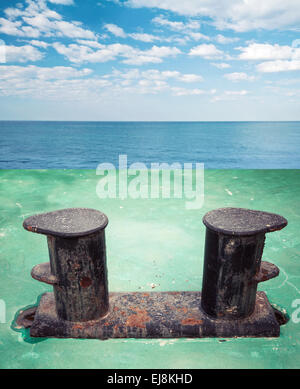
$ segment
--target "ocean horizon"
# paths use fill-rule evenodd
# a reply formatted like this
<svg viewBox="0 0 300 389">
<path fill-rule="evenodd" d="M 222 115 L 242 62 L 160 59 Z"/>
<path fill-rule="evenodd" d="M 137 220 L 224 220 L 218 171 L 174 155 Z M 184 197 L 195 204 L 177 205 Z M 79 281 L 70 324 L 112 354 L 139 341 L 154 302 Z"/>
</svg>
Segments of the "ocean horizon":
<svg viewBox="0 0 300 389">
<path fill-rule="evenodd" d="M 300 121 L 151 121 L 0 121 L 0 169 L 94 169 L 101 163 L 111 163 L 118 167 L 119 155 L 127 155 L 129 164 L 136 162 L 141 162 L 150 167 L 151 163 L 204 163 L 205 169 L 300 169 Z"/>
</svg>

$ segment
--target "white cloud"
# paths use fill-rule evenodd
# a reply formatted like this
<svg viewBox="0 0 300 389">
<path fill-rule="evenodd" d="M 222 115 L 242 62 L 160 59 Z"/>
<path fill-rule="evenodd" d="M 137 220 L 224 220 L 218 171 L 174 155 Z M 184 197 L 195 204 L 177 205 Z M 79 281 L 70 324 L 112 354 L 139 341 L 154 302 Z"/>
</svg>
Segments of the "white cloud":
<svg viewBox="0 0 300 389">
<path fill-rule="evenodd" d="M 226 37 L 220 34 L 218 34 L 215 38 L 216 41 L 221 44 L 229 44 L 237 41 L 240 39 L 237 37 Z"/>
<path fill-rule="evenodd" d="M 123 59 L 123 63 L 135 65 L 142 65 L 146 63 L 162 63 L 162 58 L 166 57 L 175 56 L 181 53 L 181 52 L 178 48 L 174 47 L 162 46 L 159 47 L 154 45 L 151 49 L 143 51 L 139 50 L 135 50 L 128 53 L 124 55 L 128 58 L 124 60 Z"/>
<path fill-rule="evenodd" d="M 201 76 L 193 74 L 186 74 L 182 75 L 179 79 L 184 82 L 189 83 L 199 82 L 203 81 L 203 78 Z"/>
<path fill-rule="evenodd" d="M 160 41 L 164 42 L 173 43 L 173 42 L 181 45 L 185 45 L 188 41 L 195 40 L 195 41 L 204 40 L 210 40 L 210 38 L 202 33 L 190 31 L 184 31 L 183 34 L 179 35 L 180 34 L 168 36 L 159 36 L 150 34 L 142 33 L 135 33 L 127 34 L 127 36 L 132 38 L 133 39 L 142 41 L 147 42 Z"/>
<path fill-rule="evenodd" d="M 74 4 L 73 0 L 47 0 L 51 3 L 65 5 L 72 5 Z"/>
<path fill-rule="evenodd" d="M 130 33 L 125 32 L 124 29 L 117 25 L 113 24 L 105 24 L 104 28 L 112 34 L 118 37 L 123 38 L 131 38 L 138 41 L 141 41 L 150 43 L 155 41 L 174 42 L 181 44 L 186 44 L 187 41 L 194 40 L 210 40 L 210 38 L 202 33 L 193 31 L 193 29 L 196 29 L 200 27 L 199 22 L 191 21 L 187 23 L 179 22 L 171 22 L 161 17 L 153 18 L 153 21 L 159 20 L 162 25 L 166 25 L 173 30 L 180 34 L 164 37 L 166 36 L 159 36 L 142 32 Z"/>
<path fill-rule="evenodd" d="M 167 19 L 162 15 L 152 18 L 152 22 L 157 25 L 164 26 L 162 27 L 167 27 L 172 30 L 177 31 L 198 30 L 200 27 L 200 23 L 196 20 L 190 20 L 190 21 L 186 23 L 175 21 L 171 21 Z"/>
<path fill-rule="evenodd" d="M 112 34 L 118 37 L 123 38 L 131 38 L 138 41 L 141 41 L 150 43 L 156 41 L 162 41 L 170 43 L 175 42 L 179 44 L 185 44 L 189 41 L 193 40 L 197 41 L 202 40 L 210 40 L 210 37 L 206 35 L 196 31 L 194 31 L 200 28 L 200 23 L 197 21 L 190 21 L 186 23 L 180 22 L 172 22 L 166 19 L 162 15 L 153 19 L 152 18 L 152 22 L 159 25 L 166 26 L 173 31 L 177 33 L 176 35 L 166 36 L 160 36 L 146 33 L 142 32 L 131 33 L 127 33 L 124 29 L 117 25 L 113 24 L 105 24 L 104 28 Z"/>
<path fill-rule="evenodd" d="M 213 95 L 217 92 L 216 91 L 215 89 L 208 90 L 198 89 L 199 88 L 190 89 L 178 87 L 172 87 L 171 90 L 174 96 L 190 96 L 209 95 Z"/>
<path fill-rule="evenodd" d="M 249 92 L 246 90 L 242 90 L 238 91 L 225 91 L 225 95 L 232 96 L 243 96 L 248 94 Z"/>
<path fill-rule="evenodd" d="M 140 41 L 147 42 L 152 42 L 156 40 L 161 40 L 161 38 L 157 36 L 151 35 L 153 34 L 141 33 L 133 33 L 128 35 L 133 39 Z"/>
<path fill-rule="evenodd" d="M 148 80 L 139 80 L 137 86 L 133 87 L 132 91 L 143 94 L 157 94 L 157 93 L 165 90 L 168 89 L 168 85 L 165 81 L 155 80 L 152 81 Z"/>
<path fill-rule="evenodd" d="M 134 7 L 143 7 L 156 8 L 175 12 L 179 14 L 192 17 L 199 16 L 206 16 L 211 18 L 216 26 L 220 29 L 230 28 L 236 31 L 246 31 L 259 28 L 268 29 L 299 27 L 300 19 L 300 13 L 299 0 L 253 0 L 249 1 L 245 0 L 174 0 L 127 0 L 126 5 Z"/>
<path fill-rule="evenodd" d="M 105 45 L 102 44 L 97 41 L 89 40 L 82 40 L 78 39 L 77 42 L 78 43 L 81 45 L 88 46 L 94 48 L 98 48 L 100 49 L 105 48 Z"/>
<path fill-rule="evenodd" d="M 51 10 L 48 8 L 45 0 L 40 0 L 34 1 L 30 0 L 26 0 L 27 7 L 23 9 L 17 8 L 7 8 L 4 12 L 8 19 L 0 18 L 0 32 L 9 35 L 25 37 L 37 38 L 41 36 L 51 37 L 53 36 L 75 38 L 95 39 L 95 34 L 91 31 L 83 28 L 81 23 L 77 21 L 68 22 L 63 20 L 62 16 L 56 12 Z M 63 4 L 62 0 L 57 0 L 62 4 Z M 64 0 L 64 4 L 66 4 L 66 0 Z"/>
<path fill-rule="evenodd" d="M 249 94 L 249 91 L 245 90 L 240 90 L 234 91 L 228 90 L 219 95 L 215 95 L 210 101 L 212 102 L 227 101 L 232 101 L 236 100 L 242 96 L 245 96 Z"/>
<path fill-rule="evenodd" d="M 285 86 L 289 86 L 295 84 L 300 83 L 300 78 L 294 78 L 290 79 L 286 79 L 280 80 L 276 80 L 276 84 Z M 273 81 L 267 80 L 266 83 L 273 83 Z"/>
<path fill-rule="evenodd" d="M 185 32 L 189 35 L 188 36 L 197 41 L 200 40 L 210 40 L 210 37 L 201 33 L 197 32 Z"/>
<path fill-rule="evenodd" d="M 114 35 L 118 37 L 125 38 L 126 38 L 126 34 L 122 28 L 114 24 L 105 24 L 104 28 L 108 31 Z"/>
<path fill-rule="evenodd" d="M 177 71 L 172 70 L 160 71 L 156 69 L 152 69 L 141 71 L 138 69 L 133 69 L 124 73 L 117 71 L 113 71 L 113 76 L 128 79 L 136 79 L 159 80 L 165 80 L 172 79 L 186 83 L 200 82 L 203 81 L 203 77 L 201 75 L 193 74 L 183 74 Z"/>
<path fill-rule="evenodd" d="M 256 78 L 254 76 L 250 76 L 243 72 L 232 72 L 234 73 L 229 73 L 224 75 L 224 77 L 231 81 L 235 82 L 242 81 L 252 81 Z"/>
<path fill-rule="evenodd" d="M 29 17 L 23 17 L 23 20 L 34 28 L 39 31 L 40 34 L 49 37 L 53 36 L 75 38 L 79 38 L 94 39 L 96 34 L 88 30 L 83 29 L 80 25 L 82 23 L 76 22 L 69 22 L 56 20 L 52 20 L 42 15 L 38 15 L 33 17 L 27 18 Z"/>
<path fill-rule="evenodd" d="M 204 91 L 206 90 L 198 89 L 190 89 L 175 87 L 174 87 L 170 89 L 172 90 L 172 91 L 175 96 L 179 96 L 196 95 L 202 95 L 208 92 Z"/>
<path fill-rule="evenodd" d="M 162 40 L 160 37 L 145 33 L 127 33 L 120 27 L 114 24 L 106 24 L 105 23 L 104 28 L 112 34 L 118 37 L 123 38 L 129 37 L 135 40 L 146 42 L 152 42 L 156 40 Z"/>
<path fill-rule="evenodd" d="M 181 52 L 177 47 L 155 46 L 148 50 L 140 50 L 127 45 L 118 43 L 109 45 L 100 45 L 100 48 L 95 50 L 90 46 L 91 42 L 89 40 L 86 46 L 82 40 L 80 45 L 76 44 L 71 44 L 67 46 L 57 42 L 52 45 L 58 53 L 63 55 L 70 61 L 74 63 L 80 63 L 85 62 L 98 63 L 110 61 L 120 57 L 123 59 L 123 63 L 135 65 L 141 65 L 147 63 L 161 63 L 163 58 L 177 55 L 181 53 Z"/>
<path fill-rule="evenodd" d="M 14 79 L 18 78 L 29 79 L 52 80 L 56 80 L 82 77 L 90 75 L 93 71 L 90 69 L 84 69 L 80 70 L 70 67 L 59 66 L 53 67 L 39 67 L 34 65 L 30 65 L 26 67 L 22 66 L 0 66 L 1 71 L 0 74 L 0 79 Z"/>
<path fill-rule="evenodd" d="M 216 67 L 220 69 L 230 68 L 231 66 L 230 64 L 226 63 L 211 63 L 211 65 Z"/>
<path fill-rule="evenodd" d="M 8 20 L 4 18 L 0 18 L 0 33 L 16 36 L 36 38 L 40 36 L 40 32 L 36 29 L 30 26 L 23 26 L 21 21 L 14 21 Z"/>
<path fill-rule="evenodd" d="M 188 26 L 195 28 L 195 24 L 191 22 L 186 24 L 179 22 L 178 23 L 181 27 L 177 27 L 178 30 L 182 29 L 186 36 L 172 36 L 164 37 L 146 33 L 140 32 L 132 33 L 128 33 L 124 31 L 124 29 L 117 25 L 113 24 L 104 24 L 104 28 L 112 34 L 120 38 L 131 38 L 138 41 L 141 41 L 150 43 L 156 41 L 175 42 L 181 44 L 185 44 L 191 38 L 195 40 L 206 39 L 210 39 L 210 38 L 200 33 L 191 31 L 187 29 L 185 32 L 185 28 Z M 177 21 L 175 24 L 177 26 Z"/>
<path fill-rule="evenodd" d="M 130 46 L 118 44 L 106 46 L 104 44 L 102 49 L 94 50 L 90 47 L 85 45 L 71 44 L 67 46 L 56 41 L 53 45 L 54 49 L 60 54 L 66 57 L 70 62 L 77 63 L 88 62 L 93 63 L 97 63 L 106 62 L 114 59 L 123 52 L 125 52 L 125 50 L 130 51 Z"/>
<path fill-rule="evenodd" d="M 29 43 L 31 44 L 29 45 L 35 46 L 46 49 L 49 45 L 49 44 L 43 41 L 33 40 L 32 39 Z"/>
<path fill-rule="evenodd" d="M 77 69 L 70 67 L 57 66 L 52 68 L 50 67 L 40 67 L 32 65 L 28 66 L 9 66 L 0 66 L 0 95 L 9 96 L 17 96 L 25 98 L 29 97 L 40 100 L 68 101 L 92 100 L 101 98 L 103 91 L 107 90 L 111 86 L 111 82 L 100 77 L 89 77 L 92 73 L 92 69 Z"/>
<path fill-rule="evenodd" d="M 222 58 L 224 53 L 216 48 L 215 45 L 211 44 L 203 44 L 192 48 L 189 53 L 190 56 L 198 56 L 202 57 L 206 59 L 213 59 Z"/>
<path fill-rule="evenodd" d="M 239 55 L 239 59 L 244 60 L 268 60 L 283 59 L 296 58 L 300 58 L 300 48 L 295 48 L 288 46 L 281 46 L 277 44 L 268 44 L 252 43 L 246 47 L 239 47 L 235 49 L 239 50 L 243 52 Z"/>
<path fill-rule="evenodd" d="M 195 96 L 205 94 L 212 94 L 216 92 L 212 91 L 207 91 L 196 88 L 188 89 L 173 83 L 178 83 L 197 82 L 202 80 L 201 75 L 191 74 L 183 74 L 175 70 L 168 70 L 160 71 L 156 69 L 151 69 L 143 71 L 137 68 L 121 72 L 114 69 L 112 73 L 101 76 L 95 76 L 91 69 L 78 69 L 71 67 L 58 66 L 53 68 L 47 67 L 40 67 L 32 65 L 28 66 L 9 66 L 0 66 L 0 95 L 9 96 L 32 97 L 40 100 L 71 101 L 101 101 L 122 96 L 145 94 L 156 94 L 164 92 L 170 93 L 176 96 Z"/>
<path fill-rule="evenodd" d="M 177 71 L 173 70 L 160 71 L 156 69 L 152 69 L 141 71 L 138 69 L 133 69 L 125 72 L 121 72 L 116 70 L 110 75 L 104 76 L 110 79 L 113 79 L 114 84 L 122 87 L 122 90 L 130 93 L 151 94 L 156 94 L 165 91 L 171 92 L 174 96 L 193 95 L 198 95 L 206 92 L 199 89 L 189 89 L 168 84 L 172 81 L 183 83 L 194 83 L 202 81 L 203 79 L 200 75 L 192 74 L 183 74 Z"/>
<path fill-rule="evenodd" d="M 243 60 L 262 60 L 266 61 L 257 65 L 256 69 L 260 72 L 266 73 L 299 70 L 300 56 L 300 47 L 286 46 L 288 45 L 281 46 L 277 44 L 268 44 L 252 43 L 246 47 L 240 47 L 236 48 L 242 52 L 238 57 L 238 59 Z"/>
<path fill-rule="evenodd" d="M 292 61 L 284 60 L 277 60 L 275 61 L 269 61 L 258 64 L 256 68 L 259 72 L 268 73 L 276 72 L 293 71 L 300 70 L 300 60 L 290 60 Z"/>
<path fill-rule="evenodd" d="M 42 59 L 43 58 L 43 54 L 37 49 L 36 48 L 29 45 L 26 45 L 22 46 L 5 46 L 6 63 L 7 62 L 22 62 L 20 63 L 29 62 L 34 62 Z"/>
</svg>

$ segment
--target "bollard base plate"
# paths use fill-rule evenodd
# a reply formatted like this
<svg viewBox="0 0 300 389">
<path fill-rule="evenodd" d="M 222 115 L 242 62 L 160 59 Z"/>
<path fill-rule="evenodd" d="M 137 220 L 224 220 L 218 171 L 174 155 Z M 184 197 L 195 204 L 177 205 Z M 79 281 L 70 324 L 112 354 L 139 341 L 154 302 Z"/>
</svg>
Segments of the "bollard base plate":
<svg viewBox="0 0 300 389">
<path fill-rule="evenodd" d="M 210 317 L 200 308 L 201 292 L 162 292 L 140 293 L 134 292 L 130 293 L 110 293 L 110 306 L 108 314 L 104 317 L 97 320 L 82 322 L 72 322 L 59 319 L 55 309 L 54 293 L 46 293 L 42 296 L 30 329 L 30 337 L 80 338 L 106 339 L 113 338 L 177 338 L 188 337 L 192 338 L 215 337 L 278 337 L 280 333 L 280 327 L 273 310 L 264 292 L 257 292 L 256 305 L 255 310 L 252 315 L 245 319 L 235 320 L 215 319 Z"/>
</svg>

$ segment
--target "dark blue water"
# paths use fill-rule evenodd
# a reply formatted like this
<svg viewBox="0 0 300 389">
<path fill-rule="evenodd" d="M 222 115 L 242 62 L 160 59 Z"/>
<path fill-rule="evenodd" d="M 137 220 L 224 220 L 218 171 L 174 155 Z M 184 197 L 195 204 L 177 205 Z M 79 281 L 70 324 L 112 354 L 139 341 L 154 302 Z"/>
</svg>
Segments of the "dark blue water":
<svg viewBox="0 0 300 389">
<path fill-rule="evenodd" d="M 0 169 L 9 169 L 86 168 L 95 169 L 99 163 L 109 162 L 118 167 L 118 158 L 120 154 L 127 154 L 129 164 L 136 162 L 142 162 L 150 166 L 151 162 L 183 163 L 192 162 L 203 162 L 206 168 L 231 169 L 235 168 L 248 169 L 252 168 L 257 169 L 285 169 L 300 168 L 300 122 L 13 122 L 1 121 L 0 126 Z"/>
</svg>

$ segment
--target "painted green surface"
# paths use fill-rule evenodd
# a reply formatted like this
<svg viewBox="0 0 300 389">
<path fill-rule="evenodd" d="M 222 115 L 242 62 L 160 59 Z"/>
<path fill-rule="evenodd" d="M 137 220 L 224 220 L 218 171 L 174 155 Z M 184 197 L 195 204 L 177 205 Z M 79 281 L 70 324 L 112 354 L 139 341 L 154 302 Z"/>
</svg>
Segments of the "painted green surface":
<svg viewBox="0 0 300 389">
<path fill-rule="evenodd" d="M 51 287 L 33 280 L 29 274 L 34 265 L 49 260 L 45 236 L 30 233 L 22 229 L 23 219 L 31 214 L 69 207 L 89 207 L 101 210 L 107 214 L 110 221 L 107 231 L 109 285 L 110 291 L 150 291 L 152 282 L 157 285 L 154 291 L 181 290 L 201 290 L 205 227 L 202 223 L 202 217 L 208 210 L 226 206 L 243 207 L 279 213 L 288 218 L 289 224 L 284 230 L 267 235 L 264 258 L 278 265 L 281 271 L 279 277 L 261 284 L 259 289 L 265 290 L 271 302 L 287 310 L 289 316 L 293 314 L 292 302 L 300 297 L 300 170 L 273 171 L 269 170 L 211 170 L 205 172 L 205 202 L 202 209 L 194 211 L 186 210 L 184 200 L 118 200 L 100 200 L 96 194 L 96 185 L 99 179 L 92 170 L 59 170 L 39 171 L 1 170 L 0 176 L 0 299 L 5 300 L 7 311 L 6 324 L 0 324 L 0 368 L 261 368 L 300 368 L 300 325 L 291 320 L 281 328 L 281 338 L 243 339 L 230 339 L 222 342 L 218 339 L 142 340 L 131 339 L 102 341 L 98 340 L 48 339 L 33 343 L 24 340 L 24 334 L 10 329 L 17 310 L 35 303 L 38 296 L 45 291 L 50 291 Z"/>
</svg>

